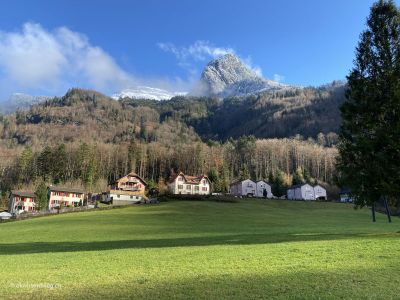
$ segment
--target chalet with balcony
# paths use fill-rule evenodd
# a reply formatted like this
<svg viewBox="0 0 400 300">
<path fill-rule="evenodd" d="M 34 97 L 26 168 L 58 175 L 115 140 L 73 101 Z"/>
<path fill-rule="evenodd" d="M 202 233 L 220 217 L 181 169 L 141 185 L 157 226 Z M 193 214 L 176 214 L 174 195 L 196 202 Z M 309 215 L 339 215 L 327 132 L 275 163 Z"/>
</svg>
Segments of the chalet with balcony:
<svg viewBox="0 0 400 300">
<path fill-rule="evenodd" d="M 145 194 L 145 190 L 148 185 L 145 180 L 135 173 L 132 172 L 117 180 L 112 184 L 110 186 L 108 191 L 103 194 L 103 201 L 116 205 L 125 205 L 140 202 L 147 199 Z"/>
<path fill-rule="evenodd" d="M 35 203 L 36 198 L 35 194 L 32 192 L 22 191 L 18 191 L 12 190 L 10 196 L 8 209 L 9 213 L 14 214 L 19 214 L 23 212 L 31 212 L 36 211 L 36 201 Z"/>
<path fill-rule="evenodd" d="M 84 197 L 84 190 L 77 188 L 61 187 L 57 187 L 51 186 L 48 187 L 49 209 L 54 210 L 59 208 L 63 206 L 66 207 L 77 207 L 83 205 Z"/>
<path fill-rule="evenodd" d="M 210 194 L 211 187 L 211 183 L 209 179 L 206 175 L 192 176 L 186 175 L 182 172 L 174 174 L 169 178 L 168 183 L 168 188 L 171 193 L 177 195 L 181 194 L 192 195 L 206 195 Z"/>
</svg>

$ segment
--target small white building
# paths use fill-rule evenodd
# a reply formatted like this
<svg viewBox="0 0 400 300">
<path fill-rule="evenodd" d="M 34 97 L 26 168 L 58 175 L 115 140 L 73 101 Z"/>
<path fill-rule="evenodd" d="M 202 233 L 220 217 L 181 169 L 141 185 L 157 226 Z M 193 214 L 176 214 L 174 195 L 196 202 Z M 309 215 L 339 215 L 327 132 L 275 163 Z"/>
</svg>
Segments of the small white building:
<svg viewBox="0 0 400 300">
<path fill-rule="evenodd" d="M 194 176 L 185 175 L 183 172 L 178 172 L 180 173 L 173 174 L 168 181 L 168 188 L 171 193 L 177 195 L 181 194 L 192 195 L 209 195 L 211 191 L 211 183 L 209 179 L 206 175 Z"/>
<path fill-rule="evenodd" d="M 230 194 L 234 196 L 247 196 L 254 197 L 258 194 L 256 194 L 257 188 L 257 184 L 253 181 L 249 179 L 245 179 L 247 180 L 242 180 L 234 182 L 230 185 Z"/>
<path fill-rule="evenodd" d="M 291 187 L 287 190 L 287 198 L 290 200 L 315 200 L 314 187 L 308 184 L 298 184 L 300 185 L 295 185 Z"/>
<path fill-rule="evenodd" d="M 265 198 L 272 198 L 273 196 L 271 188 L 271 185 L 261 180 L 260 180 L 256 182 L 256 197 Z"/>
<path fill-rule="evenodd" d="M 327 194 L 326 189 L 319 185 L 315 185 L 314 188 L 314 192 L 315 200 L 327 200 Z"/>
<path fill-rule="evenodd" d="M 12 216 L 13 215 L 7 212 L 0 212 L 0 220 L 6 220 L 11 218 Z"/>
</svg>

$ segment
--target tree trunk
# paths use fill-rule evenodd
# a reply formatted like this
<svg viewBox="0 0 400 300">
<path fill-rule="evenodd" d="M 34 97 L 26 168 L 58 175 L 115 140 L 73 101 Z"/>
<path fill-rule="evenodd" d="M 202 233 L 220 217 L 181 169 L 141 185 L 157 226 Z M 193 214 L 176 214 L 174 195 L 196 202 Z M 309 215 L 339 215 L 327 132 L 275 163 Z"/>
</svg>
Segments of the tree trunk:
<svg viewBox="0 0 400 300">
<path fill-rule="evenodd" d="M 384 202 L 386 213 L 388 218 L 388 222 L 391 223 L 391 216 L 390 209 L 388 203 L 386 195 L 384 198 Z"/>
<path fill-rule="evenodd" d="M 375 202 L 373 202 L 371 207 L 372 215 L 373 222 L 376 222 L 375 209 Z"/>
</svg>

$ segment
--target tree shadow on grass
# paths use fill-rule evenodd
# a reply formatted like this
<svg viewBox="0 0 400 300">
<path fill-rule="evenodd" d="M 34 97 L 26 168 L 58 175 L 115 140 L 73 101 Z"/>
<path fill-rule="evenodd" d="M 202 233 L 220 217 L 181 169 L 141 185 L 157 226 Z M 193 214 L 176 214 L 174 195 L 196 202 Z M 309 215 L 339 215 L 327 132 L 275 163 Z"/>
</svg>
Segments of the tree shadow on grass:
<svg viewBox="0 0 400 300">
<path fill-rule="evenodd" d="M 398 298 L 396 281 L 385 281 L 384 272 L 394 272 L 384 268 L 346 267 L 330 270 L 309 269 L 281 271 L 277 273 L 260 271 L 255 274 L 244 274 L 237 270 L 232 269 L 226 270 L 219 274 L 199 273 L 180 273 L 178 265 L 176 269 L 172 269 L 170 280 L 155 273 L 149 274 L 145 273 L 124 279 L 107 281 L 104 277 L 95 283 L 80 286 L 79 279 L 71 285 L 56 282 L 61 287 L 50 290 L 40 289 L 35 291 L 34 298 L 47 299 L 186 299 L 305 299 L 394 299 Z M 14 289 L 11 295 L 13 299 L 27 298 L 27 289 Z"/>
<path fill-rule="evenodd" d="M 361 233 L 351 234 L 332 234 L 314 233 L 308 234 L 303 234 L 269 235 L 263 234 L 250 234 L 230 235 L 203 237 L 171 238 L 165 239 L 117 240 L 82 242 L 37 242 L 9 244 L 5 243 L 0 243 L 0 255 L 24 254 L 43 253 L 69 252 L 88 251 L 96 251 L 122 249 L 162 248 L 175 247 L 207 246 L 222 245 L 244 245 L 267 244 L 289 242 L 318 241 L 339 240 L 365 238 L 372 238 L 377 239 L 381 238 L 394 237 L 399 238 L 400 234 L 365 234 Z"/>
</svg>

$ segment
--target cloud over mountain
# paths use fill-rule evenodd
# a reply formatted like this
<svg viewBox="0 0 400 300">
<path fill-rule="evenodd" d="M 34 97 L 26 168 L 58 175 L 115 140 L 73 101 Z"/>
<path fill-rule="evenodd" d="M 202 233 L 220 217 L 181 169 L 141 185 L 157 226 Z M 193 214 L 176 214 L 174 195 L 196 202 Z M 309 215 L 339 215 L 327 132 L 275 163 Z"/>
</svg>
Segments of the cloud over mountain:
<svg viewBox="0 0 400 300">
<path fill-rule="evenodd" d="M 65 27 L 48 30 L 36 23 L 25 23 L 20 30 L 12 32 L 0 32 L 0 88 L 12 87 L 12 92 L 21 89 L 33 89 L 47 91 L 64 91 L 72 86 L 88 86 L 102 90 L 123 88 L 135 84 L 136 78 L 122 69 L 111 56 L 100 47 L 92 45 L 86 36 Z"/>
</svg>

